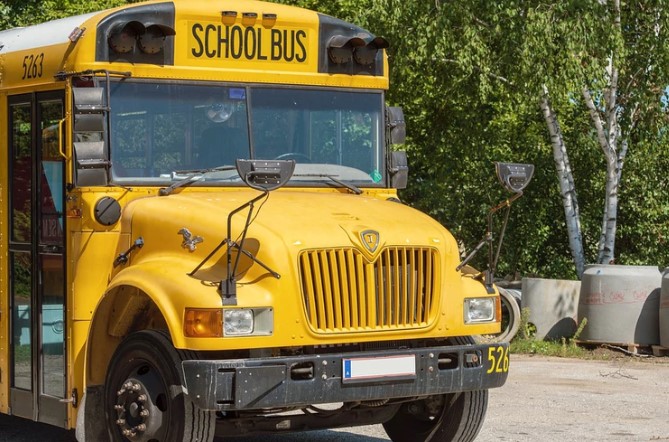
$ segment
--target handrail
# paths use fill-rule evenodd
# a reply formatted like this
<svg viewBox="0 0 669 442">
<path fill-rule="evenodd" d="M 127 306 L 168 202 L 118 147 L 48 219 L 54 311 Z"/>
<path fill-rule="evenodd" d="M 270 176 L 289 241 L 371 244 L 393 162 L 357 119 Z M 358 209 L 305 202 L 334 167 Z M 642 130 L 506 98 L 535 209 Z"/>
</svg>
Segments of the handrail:
<svg viewBox="0 0 669 442">
<path fill-rule="evenodd" d="M 58 140 L 59 152 L 62 157 L 67 160 L 69 158 L 68 157 L 64 151 L 63 142 L 63 126 L 66 121 L 65 117 L 59 121 L 58 126 Z"/>
</svg>

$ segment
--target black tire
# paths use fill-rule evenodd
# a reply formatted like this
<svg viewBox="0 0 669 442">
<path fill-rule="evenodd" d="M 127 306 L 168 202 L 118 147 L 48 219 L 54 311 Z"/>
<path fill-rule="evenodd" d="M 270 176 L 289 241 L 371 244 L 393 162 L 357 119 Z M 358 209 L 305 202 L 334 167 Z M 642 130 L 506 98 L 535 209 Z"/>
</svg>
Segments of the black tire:
<svg viewBox="0 0 669 442">
<path fill-rule="evenodd" d="M 215 413 L 199 410 L 184 392 L 184 382 L 181 366 L 183 360 L 196 358 L 195 353 L 175 349 L 167 333 L 158 331 L 140 331 L 127 336 L 115 351 L 106 376 L 104 401 L 107 427 L 111 441 L 154 442 L 213 442 L 215 427 Z"/>
<path fill-rule="evenodd" d="M 395 416 L 383 424 L 385 431 L 393 442 L 470 442 L 475 440 L 484 422 L 488 401 L 488 390 L 482 390 L 434 396 L 404 404 L 398 411 Z M 452 339 L 452 343 L 456 345 L 470 344 L 474 342 L 470 337 Z"/>
</svg>

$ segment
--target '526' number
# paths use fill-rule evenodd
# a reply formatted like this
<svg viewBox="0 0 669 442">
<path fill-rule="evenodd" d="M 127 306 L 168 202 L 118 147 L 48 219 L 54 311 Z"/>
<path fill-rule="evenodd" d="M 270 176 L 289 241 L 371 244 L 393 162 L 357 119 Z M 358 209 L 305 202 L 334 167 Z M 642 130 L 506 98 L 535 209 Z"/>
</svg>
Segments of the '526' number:
<svg viewBox="0 0 669 442">
<path fill-rule="evenodd" d="M 22 79 L 33 79 L 42 77 L 43 69 L 44 53 L 33 55 L 28 55 L 24 57 L 23 62 L 23 74 Z"/>
<path fill-rule="evenodd" d="M 487 370 L 487 374 L 498 373 L 504 373 L 508 372 L 509 368 L 509 348 L 500 346 L 492 346 L 488 348 L 488 360 L 490 364 L 490 368 Z"/>
</svg>

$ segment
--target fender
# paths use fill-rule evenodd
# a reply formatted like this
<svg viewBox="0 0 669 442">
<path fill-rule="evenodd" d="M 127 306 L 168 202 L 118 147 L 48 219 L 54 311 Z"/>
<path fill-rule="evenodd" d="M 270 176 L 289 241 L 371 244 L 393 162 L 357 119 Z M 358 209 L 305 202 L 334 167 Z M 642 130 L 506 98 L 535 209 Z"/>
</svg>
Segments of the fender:
<svg viewBox="0 0 669 442">
<path fill-rule="evenodd" d="M 143 293 L 149 301 L 155 305 L 164 319 L 176 348 L 182 348 L 186 346 L 181 325 L 183 321 L 183 313 L 186 307 L 216 308 L 221 306 L 220 297 L 212 284 L 187 276 L 192 269 L 191 261 L 179 261 L 170 256 L 158 259 L 148 260 L 121 270 L 111 281 L 101 303 L 111 296 L 115 308 L 122 307 L 126 310 L 112 312 L 109 319 L 109 332 L 116 331 L 113 335 L 126 335 L 122 331 L 130 327 L 129 322 L 139 313 L 132 310 L 140 307 L 134 302 L 119 302 L 119 295 L 128 288 L 132 288 L 138 293 Z"/>
</svg>

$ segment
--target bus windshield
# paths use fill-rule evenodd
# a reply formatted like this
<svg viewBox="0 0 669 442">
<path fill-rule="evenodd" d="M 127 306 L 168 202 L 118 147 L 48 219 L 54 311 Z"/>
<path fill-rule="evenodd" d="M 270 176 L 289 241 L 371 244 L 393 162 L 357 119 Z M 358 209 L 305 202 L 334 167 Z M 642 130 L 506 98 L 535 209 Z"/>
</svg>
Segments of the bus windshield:
<svg viewBox="0 0 669 442">
<path fill-rule="evenodd" d="M 268 159 L 293 159 L 297 163 L 291 185 L 325 186 L 332 183 L 332 178 L 363 185 L 382 185 L 384 180 L 383 154 L 384 136 L 383 96 L 382 92 L 291 88 L 285 87 L 200 85 L 165 83 L 124 82 L 112 82 L 110 91 L 112 176 L 116 183 L 130 182 L 147 185 L 180 178 L 186 171 L 234 165 L 237 158 Z M 240 184 L 231 177 L 235 172 L 203 176 L 202 182 L 215 185 Z"/>
</svg>

